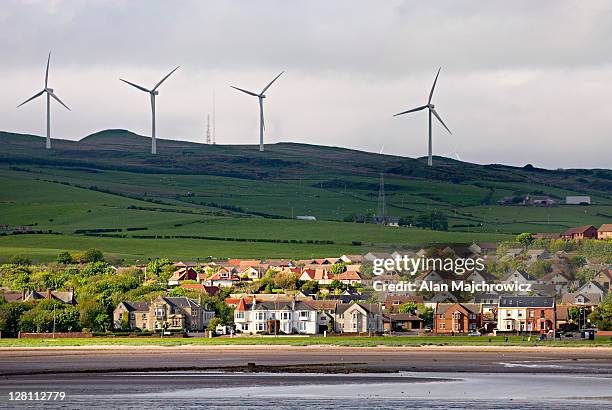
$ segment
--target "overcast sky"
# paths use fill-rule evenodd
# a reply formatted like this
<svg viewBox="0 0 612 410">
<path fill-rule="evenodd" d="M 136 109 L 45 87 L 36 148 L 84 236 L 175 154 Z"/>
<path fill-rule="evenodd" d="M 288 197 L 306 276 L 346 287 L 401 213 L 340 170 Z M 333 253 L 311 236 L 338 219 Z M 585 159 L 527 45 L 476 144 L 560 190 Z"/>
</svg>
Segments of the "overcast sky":
<svg viewBox="0 0 612 410">
<path fill-rule="evenodd" d="M 266 142 L 292 141 L 354 148 L 413 157 L 427 155 L 427 115 L 425 111 L 394 118 L 393 114 L 425 103 L 438 66 L 443 67 L 433 101 L 453 135 L 434 123 L 434 154 L 445 155 L 456 152 L 463 160 L 480 163 L 531 164 L 546 167 L 612 167 L 612 1 L 403 1 L 399 0 L 297 1 L 126 1 L 3 0 L 0 9 L 0 90 L 0 130 L 44 135 L 45 131 L 44 98 L 18 108 L 14 106 L 42 89 L 47 52 L 52 49 L 50 85 L 72 111 L 53 103 L 52 136 L 75 140 L 102 129 L 124 128 L 150 136 L 149 96 L 119 81 L 121 77 L 150 88 L 177 64 L 182 67 L 160 87 L 157 102 L 157 136 L 204 142 L 206 115 L 212 111 L 212 95 L 216 94 L 216 139 L 221 144 L 258 144 L 258 100 L 229 88 L 229 84 L 259 92 L 281 69 L 287 72 L 268 90 L 265 105 L 267 131 Z"/>
</svg>

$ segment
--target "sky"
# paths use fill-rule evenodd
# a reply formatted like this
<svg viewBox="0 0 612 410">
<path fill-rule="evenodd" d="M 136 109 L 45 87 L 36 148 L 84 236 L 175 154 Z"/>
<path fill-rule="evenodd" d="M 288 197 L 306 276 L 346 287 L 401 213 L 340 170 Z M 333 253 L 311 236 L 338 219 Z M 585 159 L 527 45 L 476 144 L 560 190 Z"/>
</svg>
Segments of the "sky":
<svg viewBox="0 0 612 410">
<path fill-rule="evenodd" d="M 157 102 L 157 137 L 205 142 L 206 116 L 212 112 L 213 93 L 216 101 L 216 141 L 220 144 L 257 144 L 259 139 L 257 99 L 229 88 L 230 84 L 258 92 L 283 69 L 286 73 L 265 93 L 266 143 L 293 142 L 328 145 L 420 158 L 427 153 L 427 111 L 396 117 L 392 114 L 425 104 L 437 69 L 442 68 L 432 103 L 452 132 L 450 136 L 439 123 L 433 123 L 434 155 L 459 156 L 463 161 L 554 168 L 611 168 L 612 90 L 612 1 L 506 1 L 300 0 L 168 1 L 146 0 L 3 0 L 0 10 L 0 130 L 45 135 L 45 102 L 42 97 L 17 109 L 17 105 L 43 88 L 47 52 L 52 51 L 49 85 L 72 110 L 52 104 L 52 137 L 76 140 L 103 129 L 120 128 L 150 136 L 149 96 L 121 82 L 119 77 L 150 88 L 174 67 L 181 66 L 160 88 Z"/>
</svg>

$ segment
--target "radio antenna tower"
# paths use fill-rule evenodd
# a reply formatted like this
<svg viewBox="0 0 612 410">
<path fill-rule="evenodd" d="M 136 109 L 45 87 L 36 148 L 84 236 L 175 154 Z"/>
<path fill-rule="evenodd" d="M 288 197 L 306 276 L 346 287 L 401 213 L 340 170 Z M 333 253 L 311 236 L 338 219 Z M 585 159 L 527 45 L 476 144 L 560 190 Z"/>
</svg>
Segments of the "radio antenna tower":
<svg viewBox="0 0 612 410">
<path fill-rule="evenodd" d="M 378 217 L 383 218 L 385 217 L 385 201 L 384 180 L 384 174 L 380 172 L 380 182 L 378 200 Z"/>
<path fill-rule="evenodd" d="M 212 144 L 215 145 L 216 143 L 216 115 L 215 106 L 215 92 L 213 91 L 212 111 Z"/>
<path fill-rule="evenodd" d="M 211 138 L 210 119 L 210 115 L 207 115 L 206 135 L 206 144 L 210 145 L 211 143 Z"/>
</svg>

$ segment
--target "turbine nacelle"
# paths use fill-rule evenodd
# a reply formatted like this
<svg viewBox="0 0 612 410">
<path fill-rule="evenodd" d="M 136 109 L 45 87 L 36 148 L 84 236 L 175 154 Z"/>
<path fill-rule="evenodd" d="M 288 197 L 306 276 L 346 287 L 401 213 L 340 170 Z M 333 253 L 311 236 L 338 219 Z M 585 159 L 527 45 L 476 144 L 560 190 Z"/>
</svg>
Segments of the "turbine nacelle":
<svg viewBox="0 0 612 410">
<path fill-rule="evenodd" d="M 428 106 L 430 109 L 434 109 L 435 107 L 435 105 L 433 104 L 428 104 Z"/>
<path fill-rule="evenodd" d="M 50 88 L 45 88 L 44 91 L 49 93 L 53 93 L 54 91 L 54 89 Z"/>
<path fill-rule="evenodd" d="M 153 95 L 159 95 L 159 91 L 155 90 L 149 92 Z"/>
</svg>

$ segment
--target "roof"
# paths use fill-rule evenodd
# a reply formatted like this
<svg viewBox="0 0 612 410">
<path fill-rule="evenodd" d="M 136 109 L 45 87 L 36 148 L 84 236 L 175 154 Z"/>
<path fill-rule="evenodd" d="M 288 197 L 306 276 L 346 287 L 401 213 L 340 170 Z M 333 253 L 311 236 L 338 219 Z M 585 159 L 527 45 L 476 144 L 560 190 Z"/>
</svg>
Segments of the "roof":
<svg viewBox="0 0 612 410">
<path fill-rule="evenodd" d="M 591 225 L 586 225 L 588 226 L 583 226 L 571 228 L 564 232 L 563 236 L 569 236 L 577 234 L 583 234 L 587 231 L 591 229 L 598 229 Z"/>
<path fill-rule="evenodd" d="M 385 304 L 385 308 L 389 308 L 395 306 L 399 306 L 402 304 L 412 302 L 418 304 L 422 304 L 424 300 L 423 296 L 417 295 L 399 295 L 397 296 L 387 296 L 384 303 Z M 394 304 L 394 302 L 399 302 L 399 304 Z"/>
<path fill-rule="evenodd" d="M 386 316 L 385 317 L 386 321 L 391 321 L 395 322 L 404 321 L 423 321 L 423 319 L 415 315 L 410 314 L 406 313 L 393 313 Z"/>
<path fill-rule="evenodd" d="M 213 296 L 219 293 L 219 287 L 215 286 L 207 286 L 200 284 L 182 284 L 181 287 L 186 289 L 200 291 L 198 292 L 203 292 L 207 294 Z"/>
<path fill-rule="evenodd" d="M 360 273 L 356 271 L 346 271 L 335 276 L 333 279 L 340 280 L 361 280 L 363 279 Z"/>
<path fill-rule="evenodd" d="M 600 228 L 599 227 L 598 232 L 612 232 L 612 224 L 602 224 Z"/>
<path fill-rule="evenodd" d="M 2 291 L 1 293 L 0 291 L 0 298 L 4 298 L 7 302 L 14 302 L 21 301 L 23 297 L 23 293 L 21 292 L 6 291 Z"/>
<path fill-rule="evenodd" d="M 502 281 L 506 281 L 510 279 L 516 272 L 526 280 L 529 281 L 534 281 L 538 279 L 532 276 L 527 272 L 519 269 L 516 270 L 512 271 L 505 275 L 502 279 Z"/>
<path fill-rule="evenodd" d="M 353 302 L 351 303 L 342 303 L 337 305 L 336 312 L 340 314 L 344 313 L 347 310 L 352 306 L 357 305 L 367 312 L 370 313 L 380 313 L 381 309 L 378 304 L 363 302 Z"/>
<path fill-rule="evenodd" d="M 307 303 L 303 301 L 264 301 L 260 302 L 258 301 L 254 304 L 245 302 L 245 306 L 247 309 L 260 310 L 274 310 L 272 311 L 284 310 L 299 311 L 301 310 L 314 311 L 315 309 Z"/>
<path fill-rule="evenodd" d="M 463 307 L 466 310 L 471 313 L 478 314 L 480 313 L 480 304 L 472 303 L 438 303 L 436 309 L 436 314 L 442 314 L 444 313 L 453 307 L 458 305 Z"/>
<path fill-rule="evenodd" d="M 149 310 L 150 302 L 142 301 L 122 301 L 123 304 L 129 312 L 139 311 L 147 311 Z"/>
<path fill-rule="evenodd" d="M 506 307 L 554 307 L 554 297 L 527 296 L 501 296 L 499 300 L 499 308 Z"/>
<path fill-rule="evenodd" d="M 23 300 L 26 301 L 30 300 L 47 299 L 50 293 L 50 299 L 62 302 L 63 303 L 69 303 L 71 304 L 75 302 L 74 295 L 74 291 L 54 291 L 48 290 L 46 291 L 33 291 L 26 295 Z"/>
<path fill-rule="evenodd" d="M 584 303 L 588 303 L 599 304 L 601 301 L 601 294 L 595 293 L 590 293 L 577 292 L 573 293 L 567 293 L 562 296 L 562 302 L 567 303 L 575 303 L 576 298 L 580 296 L 584 297 Z"/>
<path fill-rule="evenodd" d="M 162 297 L 161 299 L 163 300 L 170 305 L 175 307 L 186 308 L 196 307 L 200 307 L 199 303 L 196 300 L 185 297 Z"/>
<path fill-rule="evenodd" d="M 336 306 L 340 303 L 336 300 L 305 300 L 304 302 L 316 310 L 335 310 Z"/>
</svg>

